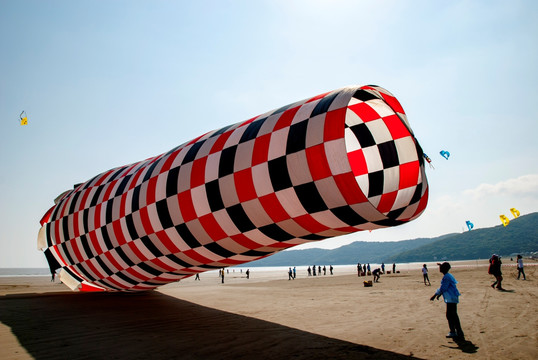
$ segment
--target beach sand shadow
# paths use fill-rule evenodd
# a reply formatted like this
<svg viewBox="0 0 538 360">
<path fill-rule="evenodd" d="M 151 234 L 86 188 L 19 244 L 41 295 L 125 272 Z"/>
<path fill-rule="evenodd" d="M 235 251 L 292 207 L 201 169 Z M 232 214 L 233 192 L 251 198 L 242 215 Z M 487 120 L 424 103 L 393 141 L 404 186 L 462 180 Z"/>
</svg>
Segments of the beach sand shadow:
<svg viewBox="0 0 538 360">
<path fill-rule="evenodd" d="M 130 294 L 100 293 L 60 293 L 9 295 L 0 297 L 0 322 L 10 327 L 12 332 L 27 352 L 36 359 L 177 359 L 373 359 L 415 359 L 408 356 L 315 334 L 257 319 L 205 307 L 156 292 Z"/>
<path fill-rule="evenodd" d="M 465 353 L 473 354 L 477 352 L 479 348 L 474 344 L 470 341 L 463 339 L 453 339 L 457 346 L 450 346 L 444 345 L 442 346 L 454 349 L 458 349 Z"/>
</svg>

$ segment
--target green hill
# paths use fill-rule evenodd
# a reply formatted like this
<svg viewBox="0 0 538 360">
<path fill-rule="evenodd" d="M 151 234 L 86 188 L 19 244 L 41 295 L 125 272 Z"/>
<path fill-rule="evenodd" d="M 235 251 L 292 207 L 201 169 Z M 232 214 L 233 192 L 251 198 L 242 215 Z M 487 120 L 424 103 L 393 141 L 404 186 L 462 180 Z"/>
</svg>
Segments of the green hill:
<svg viewBox="0 0 538 360">
<path fill-rule="evenodd" d="M 474 230 L 450 236 L 444 239 L 439 240 L 410 251 L 406 251 L 398 254 L 391 257 L 389 261 L 403 262 L 426 261 L 430 261 L 446 259 L 457 260 L 480 259 L 488 258 L 494 253 L 506 256 L 522 253 L 528 253 L 538 251 L 538 212 L 512 219 L 507 227 L 501 225 L 489 228 Z"/>
<path fill-rule="evenodd" d="M 523 254 L 538 251 L 538 213 L 531 213 L 510 221 L 507 227 L 501 225 L 490 228 L 473 230 L 457 234 L 449 234 L 434 238 L 424 238 L 393 242 L 369 242 L 359 241 L 331 250 L 318 249 L 296 250 L 287 250 L 257 261 L 252 262 L 249 266 L 295 266 L 319 264 L 328 264 L 337 265 L 363 263 L 379 263 L 433 261 L 446 259 L 457 260 L 488 258 L 494 253 L 507 256 L 519 253 Z"/>
<path fill-rule="evenodd" d="M 370 242 L 358 241 L 332 250 L 318 249 L 294 250 L 289 250 L 281 252 L 260 260 L 250 263 L 250 266 L 283 266 L 292 264 L 296 266 L 319 264 L 328 264 L 337 265 L 354 264 L 358 262 L 365 263 L 377 263 L 386 262 L 389 257 L 406 251 L 418 248 L 446 237 L 447 235 L 434 239 L 425 238 L 393 242 Z"/>
</svg>

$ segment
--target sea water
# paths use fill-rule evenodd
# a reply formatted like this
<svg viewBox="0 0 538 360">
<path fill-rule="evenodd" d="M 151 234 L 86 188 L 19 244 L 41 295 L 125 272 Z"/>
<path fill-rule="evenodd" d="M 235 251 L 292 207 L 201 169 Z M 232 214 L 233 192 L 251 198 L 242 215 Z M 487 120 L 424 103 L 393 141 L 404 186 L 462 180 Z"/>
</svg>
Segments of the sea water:
<svg viewBox="0 0 538 360">
<path fill-rule="evenodd" d="M 25 276 L 50 276 L 50 270 L 47 268 L 0 268 L 0 277 L 4 277 Z"/>
<path fill-rule="evenodd" d="M 286 277 L 290 267 L 293 269 L 294 265 L 286 266 L 275 266 L 259 267 L 253 266 L 249 267 L 248 263 L 240 266 L 226 268 L 228 274 L 244 274 L 248 268 L 252 272 L 273 274 L 281 272 Z M 50 270 L 46 268 L 0 268 L 0 277 L 27 276 L 50 276 Z M 333 274 L 337 275 L 352 274 L 357 272 L 357 264 L 350 264 L 348 265 L 333 265 Z M 410 263 L 396 263 L 396 271 L 405 272 L 420 270 L 425 262 L 412 262 Z M 308 265 L 304 266 L 296 266 L 296 270 L 297 274 L 307 274 Z M 458 267 L 459 263 L 464 263 L 468 266 L 472 266 L 472 261 L 452 261 L 451 264 L 454 267 Z M 318 273 L 318 266 L 326 267 L 326 274 L 330 274 L 330 264 L 316 264 L 316 273 Z M 377 268 L 381 268 L 381 264 L 374 263 L 370 263 L 370 268 L 372 271 Z M 428 268 L 433 269 L 437 266 L 437 262 L 426 262 Z M 385 265 L 385 271 L 392 271 L 392 263 Z M 211 270 L 206 273 L 214 273 L 218 277 L 218 270 Z M 475 265 L 478 266 L 478 260 Z"/>
</svg>

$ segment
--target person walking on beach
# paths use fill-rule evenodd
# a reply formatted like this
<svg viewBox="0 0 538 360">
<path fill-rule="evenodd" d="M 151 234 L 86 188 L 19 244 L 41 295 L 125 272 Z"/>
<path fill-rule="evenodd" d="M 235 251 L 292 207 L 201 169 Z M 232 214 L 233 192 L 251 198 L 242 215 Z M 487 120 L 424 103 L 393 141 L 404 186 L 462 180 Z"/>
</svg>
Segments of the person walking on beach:
<svg viewBox="0 0 538 360">
<path fill-rule="evenodd" d="M 221 271 L 221 283 L 224 283 L 224 279 L 225 275 L 224 268 L 222 268 Z"/>
<path fill-rule="evenodd" d="M 248 268 L 246 271 L 246 278 L 249 279 L 249 276 L 250 272 Z"/>
<path fill-rule="evenodd" d="M 441 285 L 430 299 L 432 301 L 439 298 L 442 294 L 446 305 L 446 318 L 447 318 L 450 331 L 446 337 L 449 338 L 464 339 L 464 335 L 457 312 L 457 305 L 459 302 L 459 298 L 460 294 L 456 286 L 457 282 L 453 275 L 448 273 L 451 267 L 448 262 L 445 262 L 440 265 L 439 269 L 444 275 L 441 281 Z"/>
<path fill-rule="evenodd" d="M 494 276 L 496 280 L 495 282 L 491 284 L 492 289 L 493 288 L 497 288 L 499 290 L 504 290 L 502 287 L 502 280 L 503 280 L 501 268 L 501 264 L 502 264 L 501 260 L 499 256 L 495 254 L 493 254 L 489 261 L 490 263 L 488 270 L 488 273 Z"/>
<path fill-rule="evenodd" d="M 523 275 L 523 280 L 526 280 L 526 276 L 524 272 L 524 269 L 522 257 L 521 255 L 517 255 L 517 265 L 518 275 L 517 279 L 519 280 L 522 273 Z"/>
<path fill-rule="evenodd" d="M 196 280 L 200 281 L 200 277 L 198 272 L 195 276 L 195 282 Z"/>
<path fill-rule="evenodd" d="M 296 268 L 294 265 L 293 272 L 293 279 L 297 278 L 296 277 Z"/>
<path fill-rule="evenodd" d="M 289 276 L 288 280 L 292 280 L 293 278 L 293 273 L 291 267 L 290 267 L 288 271 L 288 276 Z"/>
<path fill-rule="evenodd" d="M 424 264 L 422 270 L 422 272 L 424 280 L 424 284 L 429 286 L 431 286 L 430 280 L 429 279 L 427 266 L 428 265 Z M 427 284 L 426 284 L 426 280 L 429 283 Z"/>
<path fill-rule="evenodd" d="M 307 270 L 308 274 L 308 276 L 311 276 L 311 270 L 310 265 Z"/>
</svg>

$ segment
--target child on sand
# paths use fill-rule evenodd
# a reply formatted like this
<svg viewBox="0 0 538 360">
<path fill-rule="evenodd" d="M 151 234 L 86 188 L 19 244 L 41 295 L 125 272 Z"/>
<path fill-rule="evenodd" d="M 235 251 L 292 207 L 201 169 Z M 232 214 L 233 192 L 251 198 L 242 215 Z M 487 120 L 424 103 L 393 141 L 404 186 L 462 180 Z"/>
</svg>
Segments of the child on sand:
<svg viewBox="0 0 538 360">
<path fill-rule="evenodd" d="M 431 285 L 429 278 L 428 273 L 427 265 L 425 264 L 424 263 L 422 270 L 424 280 L 424 284 L 429 286 Z M 427 284 L 426 283 L 427 280 Z"/>
<path fill-rule="evenodd" d="M 522 273 L 523 275 L 523 280 L 526 280 L 526 276 L 524 272 L 524 268 L 522 256 L 521 255 L 517 255 L 517 265 L 518 275 L 517 280 L 519 280 L 521 275 Z"/>
<path fill-rule="evenodd" d="M 460 321 L 457 312 L 457 305 L 459 302 L 459 298 L 460 294 L 456 286 L 457 282 L 453 275 L 448 273 L 451 267 L 448 262 L 445 262 L 440 265 L 440 272 L 444 274 L 443 278 L 442 278 L 440 287 L 430 299 L 432 302 L 435 298 L 439 299 L 442 294 L 446 305 L 446 317 L 448 321 L 450 331 L 446 337 L 449 338 L 464 339 L 464 334 L 461 328 Z"/>
</svg>

